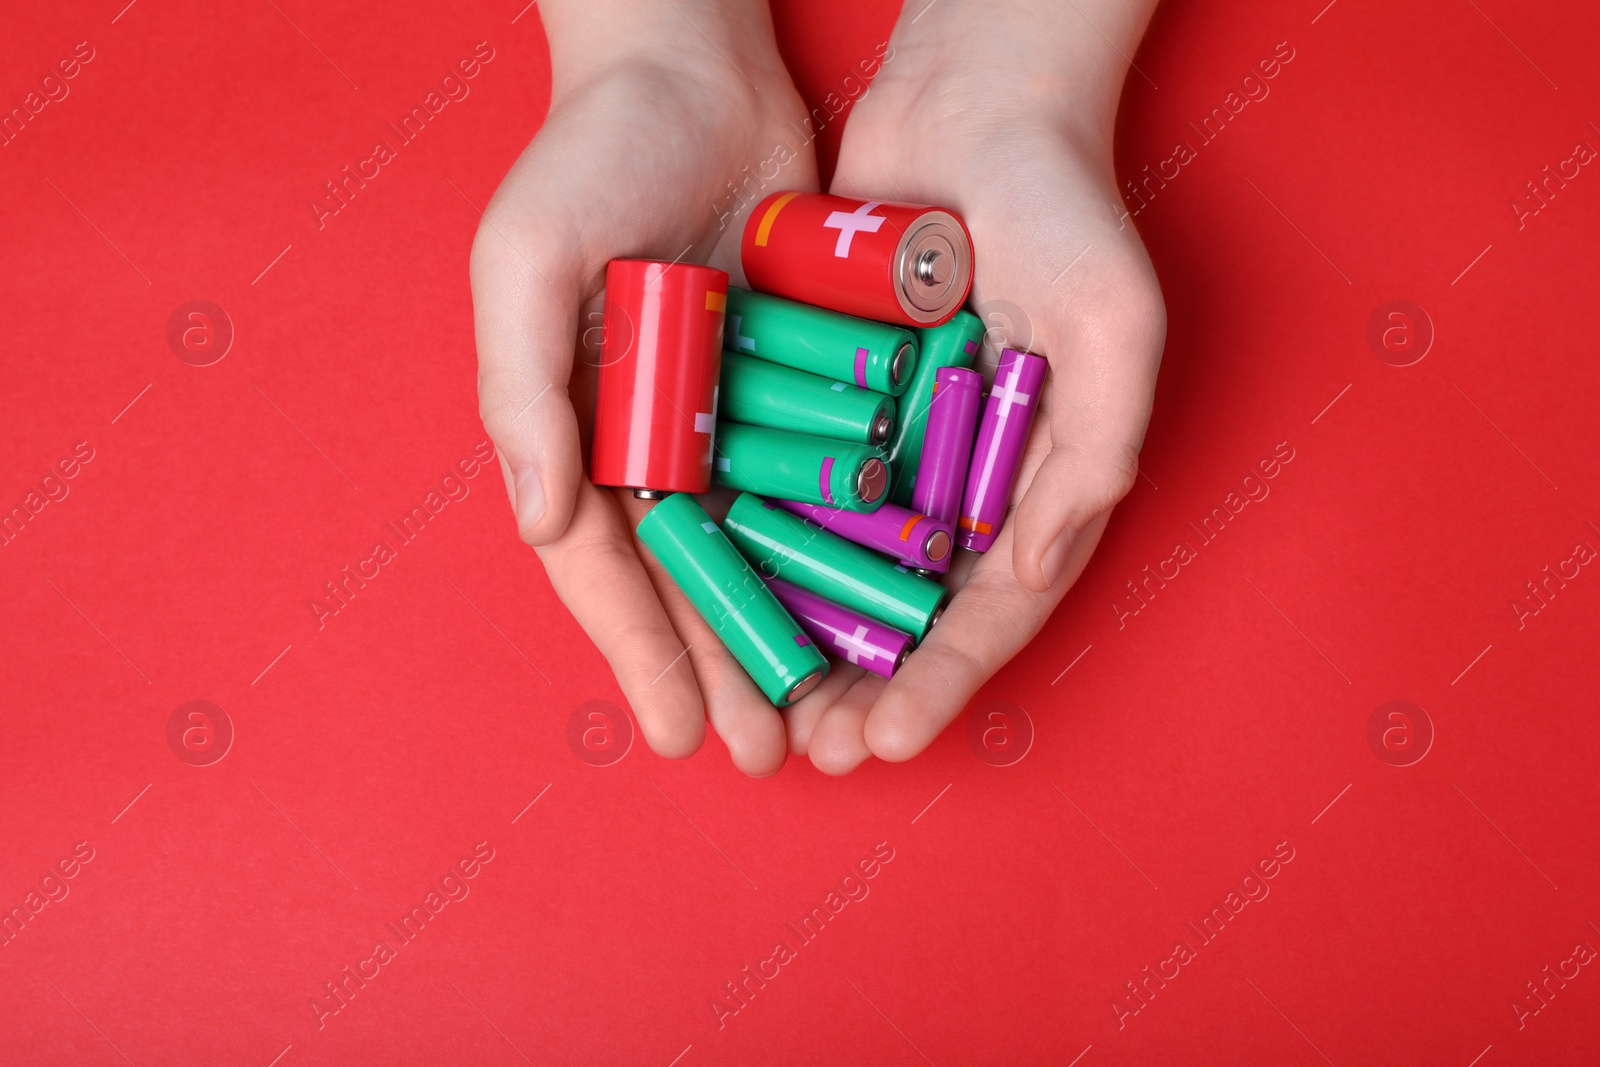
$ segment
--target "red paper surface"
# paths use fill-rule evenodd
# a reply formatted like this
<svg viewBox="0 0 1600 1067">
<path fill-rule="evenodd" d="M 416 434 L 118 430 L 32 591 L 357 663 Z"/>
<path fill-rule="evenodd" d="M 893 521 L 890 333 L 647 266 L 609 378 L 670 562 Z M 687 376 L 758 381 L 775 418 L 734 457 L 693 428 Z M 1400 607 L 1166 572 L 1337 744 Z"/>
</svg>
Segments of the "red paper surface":
<svg viewBox="0 0 1600 1067">
<path fill-rule="evenodd" d="M 1594 672 L 1600 549 L 1592 323 L 1600 177 L 1567 159 L 1600 146 L 1594 12 L 1516 2 L 1171 5 L 1159 13 L 1126 89 L 1117 160 L 1126 180 L 1166 171 L 1137 215 L 1169 301 L 1170 333 L 1141 479 L 1050 627 L 922 758 L 829 781 L 799 760 L 767 781 L 746 780 L 714 739 L 691 761 L 666 763 L 635 742 L 605 767 L 579 758 L 629 731 L 583 717 L 619 692 L 513 529 L 497 469 L 440 483 L 480 446 L 466 257 L 480 208 L 544 115 L 549 69 L 537 11 L 497 5 L 114 2 L 9 9 L 0 38 L 0 105 L 11 109 L 84 40 L 94 57 L 0 152 L 5 217 L 0 506 L 50 499 L 0 551 L 4 604 L 0 905 L 25 909 L 0 951 L 0 1060 L 8 1064 L 709 1063 L 1592 1063 L 1600 1020 L 1600 969 L 1573 959 L 1600 947 Z M 781 4 L 783 46 L 808 97 L 820 102 L 889 31 L 891 3 Z M 469 88 L 322 226 L 307 205 L 481 42 L 494 51 Z M 222 308 L 234 336 L 223 359 L 203 368 L 177 359 L 166 335 L 175 309 L 199 299 Z M 190 766 L 167 725 L 193 699 L 214 702 L 234 734 L 220 762 Z M 1210 141 L 1196 129 L 1278 47 L 1294 59 Z M 320 627 L 310 603 L 384 540 L 395 554 Z M 456 895 L 407 942 L 389 929 L 463 860 L 475 876 L 442 883 Z M 874 873 L 810 941 L 791 930 L 864 862 Z M 773 975 L 720 1018 L 712 1004 L 747 967 Z M 434 491 L 444 503 L 411 541 L 390 529 Z M 1195 527 L 1231 501 L 1240 508 L 1209 541 Z M 1215 907 L 1227 920 L 1213 940 L 1193 931 Z"/>
</svg>

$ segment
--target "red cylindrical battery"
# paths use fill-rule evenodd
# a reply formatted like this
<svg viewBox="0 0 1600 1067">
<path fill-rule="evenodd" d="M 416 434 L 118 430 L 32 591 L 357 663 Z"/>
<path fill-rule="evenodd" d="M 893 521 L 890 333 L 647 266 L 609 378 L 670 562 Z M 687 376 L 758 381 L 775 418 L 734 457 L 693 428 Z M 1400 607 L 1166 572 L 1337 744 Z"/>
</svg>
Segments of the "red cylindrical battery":
<svg viewBox="0 0 1600 1067">
<path fill-rule="evenodd" d="M 653 498 L 672 492 L 704 493 L 709 489 L 728 275 L 721 270 L 697 265 L 643 260 L 612 260 L 607 267 L 603 320 L 602 360 L 599 372 L 590 475 L 594 484 L 634 488 L 637 496 Z"/>
<path fill-rule="evenodd" d="M 971 238 L 961 218 L 943 209 L 789 191 L 773 194 L 760 202 L 749 217 L 743 234 L 742 265 L 752 289 L 869 319 L 916 327 L 934 327 L 953 317 L 967 298 L 973 273 Z"/>
</svg>

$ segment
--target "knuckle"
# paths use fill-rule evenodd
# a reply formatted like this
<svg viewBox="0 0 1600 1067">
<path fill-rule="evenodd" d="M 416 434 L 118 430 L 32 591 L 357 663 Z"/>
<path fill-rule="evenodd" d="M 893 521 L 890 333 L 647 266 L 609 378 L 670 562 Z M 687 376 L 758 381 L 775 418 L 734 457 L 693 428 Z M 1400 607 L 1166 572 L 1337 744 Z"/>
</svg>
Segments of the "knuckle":
<svg viewBox="0 0 1600 1067">
<path fill-rule="evenodd" d="M 486 432 L 497 446 L 514 439 L 519 433 L 536 424 L 533 418 L 534 411 L 540 405 L 553 400 L 558 403 L 569 398 L 566 387 L 552 382 L 534 389 L 519 381 L 501 382 L 494 371 L 480 372 L 479 391 L 479 416 Z"/>
<path fill-rule="evenodd" d="M 479 292 L 510 279 L 516 284 L 526 285 L 537 283 L 540 277 L 549 278 L 566 269 L 575 247 L 569 236 L 549 220 L 528 217 L 517 209 L 505 206 L 507 200 L 498 194 L 482 215 L 475 232 L 469 257 L 469 275 L 474 292 Z"/>
<path fill-rule="evenodd" d="M 512 257 L 512 247 L 507 229 L 509 223 L 505 221 L 498 223 L 494 220 L 496 210 L 492 204 L 483 214 L 475 231 L 469 256 L 469 274 L 475 289 L 480 288 L 494 274 L 503 269 L 506 261 Z"/>
<path fill-rule="evenodd" d="M 1004 633 L 1016 622 L 1017 606 L 1014 581 L 1009 575 L 997 571 L 986 575 L 976 575 L 960 590 L 962 612 L 985 633 L 996 635 Z M 950 642 L 940 642 L 939 649 L 956 667 L 969 672 L 979 671 L 981 664 L 967 647 Z"/>
<path fill-rule="evenodd" d="M 1139 347 L 1159 351 L 1165 337 L 1167 313 L 1156 275 L 1147 257 L 1141 254 L 1122 265 L 1111 280 L 1121 298 L 1112 306 L 1119 310 L 1121 333 Z"/>
<path fill-rule="evenodd" d="M 516 418 L 516 406 L 510 398 L 491 400 L 489 396 L 490 390 L 486 390 L 480 384 L 480 419 L 488 436 L 500 448 L 511 439 Z"/>
<path fill-rule="evenodd" d="M 1137 480 L 1137 453 L 1116 463 L 1103 467 L 1098 487 L 1099 493 L 1107 509 L 1120 502 L 1132 491 Z"/>
<path fill-rule="evenodd" d="M 539 552 L 558 594 L 564 602 L 585 602 L 594 595 L 593 575 L 626 575 L 639 566 L 640 561 L 631 542 L 621 532 L 605 528 L 595 529 L 575 523 L 570 525 L 560 539 L 539 547 Z M 634 617 L 620 617 L 620 613 L 607 617 L 606 634 L 628 632 L 641 635 L 649 629 L 649 621 Z"/>
<path fill-rule="evenodd" d="M 1078 463 L 1073 494 L 1077 502 L 1076 510 L 1081 510 L 1084 517 L 1091 517 L 1111 510 L 1131 493 L 1138 479 L 1137 454 L 1130 452 L 1126 455 L 1112 455 L 1098 454 L 1093 457 L 1080 457 L 1082 462 Z"/>
<path fill-rule="evenodd" d="M 971 652 L 965 648 L 948 643 L 940 645 L 937 662 L 950 682 L 968 688 L 974 688 L 984 680 L 987 672 L 983 663 Z M 988 618 L 988 609 L 979 609 L 984 611 L 984 617 Z M 980 591 L 980 596 L 986 595 Z"/>
<path fill-rule="evenodd" d="M 606 654 L 619 681 L 629 694 L 648 694 L 655 690 L 665 671 L 673 661 L 671 657 L 662 658 L 657 650 L 676 643 L 676 636 L 666 627 L 637 622 L 624 624 L 615 631 L 608 643 Z M 677 667 L 687 667 L 687 664 L 679 663 Z"/>
<path fill-rule="evenodd" d="M 1142 248 L 1112 251 L 1095 267 L 1089 292 L 1076 298 L 1063 297 L 1060 309 L 1084 336 L 1098 339 L 1107 350 L 1140 358 L 1159 353 L 1165 338 L 1167 315 L 1165 304 L 1153 266 Z"/>
<path fill-rule="evenodd" d="M 1095 515 L 1111 509 L 1129 495 L 1139 480 L 1139 452 L 1131 445 L 1119 445 L 1097 435 L 1091 440 L 1080 439 L 1067 445 L 1061 461 L 1066 484 L 1071 497 L 1087 515 Z"/>
</svg>

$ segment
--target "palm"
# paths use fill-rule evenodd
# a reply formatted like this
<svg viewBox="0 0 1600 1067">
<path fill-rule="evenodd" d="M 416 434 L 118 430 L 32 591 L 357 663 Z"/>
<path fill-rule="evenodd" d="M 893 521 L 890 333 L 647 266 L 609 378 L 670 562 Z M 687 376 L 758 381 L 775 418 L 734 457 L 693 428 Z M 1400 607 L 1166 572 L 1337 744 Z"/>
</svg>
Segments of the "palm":
<svg viewBox="0 0 1600 1067">
<path fill-rule="evenodd" d="M 731 196 L 727 177 L 764 164 L 803 108 L 782 70 L 757 87 L 729 68 L 667 69 L 643 62 L 607 72 L 565 94 L 495 195 L 473 248 L 473 276 L 480 354 L 480 406 L 486 427 L 499 447 L 523 538 L 537 547 L 556 592 L 607 657 L 650 745 L 663 755 L 686 756 L 702 743 L 707 712 L 738 766 L 750 773 L 766 774 L 780 767 L 786 752 L 783 722 L 657 565 L 640 551 L 632 533 L 646 506 L 626 492 L 598 489 L 585 480 L 582 447 L 592 401 L 605 264 L 615 257 L 709 262 L 736 274 L 742 218 L 760 195 L 749 188 Z M 796 150 L 763 171 L 776 188 L 816 188 L 815 166 L 809 150 Z"/>
</svg>

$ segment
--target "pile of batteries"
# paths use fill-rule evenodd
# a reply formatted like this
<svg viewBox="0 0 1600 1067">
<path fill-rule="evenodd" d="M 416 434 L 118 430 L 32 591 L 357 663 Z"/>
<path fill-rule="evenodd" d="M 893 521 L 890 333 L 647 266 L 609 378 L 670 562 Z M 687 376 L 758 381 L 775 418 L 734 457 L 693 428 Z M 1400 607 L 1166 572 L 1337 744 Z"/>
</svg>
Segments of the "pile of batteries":
<svg viewBox="0 0 1600 1067">
<path fill-rule="evenodd" d="M 758 203 L 743 234 L 742 265 L 753 292 L 729 287 L 726 272 L 692 264 L 617 259 L 608 265 L 591 475 L 594 484 L 632 488 L 638 497 L 660 500 L 638 524 L 638 536 L 773 704 L 784 707 L 810 692 L 829 670 L 822 649 L 880 675 L 890 676 L 937 621 L 948 593 L 936 577 L 948 570 L 954 546 L 981 552 L 993 544 L 1006 511 L 1047 366 L 1043 357 L 1005 349 L 986 399 L 974 361 L 984 329 L 978 317 L 961 310 L 971 286 L 973 255 L 966 226 L 948 210 L 783 191 Z M 742 491 L 719 527 L 691 496 L 714 486 Z"/>
</svg>

